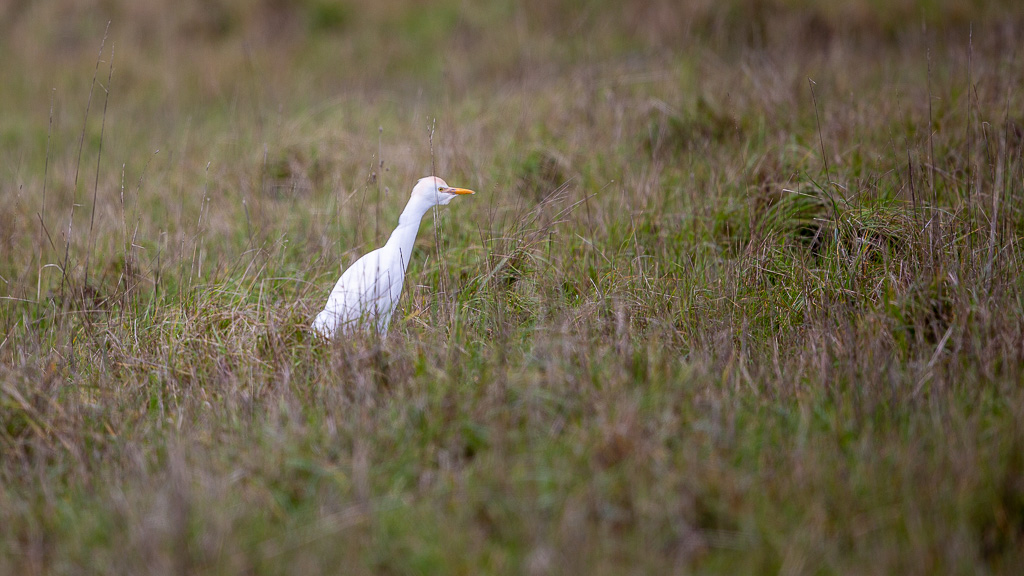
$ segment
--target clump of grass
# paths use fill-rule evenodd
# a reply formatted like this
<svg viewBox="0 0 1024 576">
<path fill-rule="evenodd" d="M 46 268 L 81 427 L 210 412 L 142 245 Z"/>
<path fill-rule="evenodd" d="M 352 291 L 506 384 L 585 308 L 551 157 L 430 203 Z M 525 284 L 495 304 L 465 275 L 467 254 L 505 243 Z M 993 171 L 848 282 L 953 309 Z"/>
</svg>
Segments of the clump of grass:
<svg viewBox="0 0 1024 576">
<path fill-rule="evenodd" d="M 555 151 L 537 148 L 527 153 L 517 170 L 517 191 L 538 203 L 567 183 L 569 179 L 570 168 L 568 160 L 563 157 Z"/>
<path fill-rule="evenodd" d="M 721 145 L 741 136 L 744 129 L 741 120 L 725 110 L 718 104 L 710 101 L 704 97 L 699 97 L 691 112 L 666 112 L 662 110 L 656 111 L 650 122 L 647 135 L 644 141 L 644 147 L 651 155 L 676 154 L 693 149 L 699 149 Z"/>
</svg>

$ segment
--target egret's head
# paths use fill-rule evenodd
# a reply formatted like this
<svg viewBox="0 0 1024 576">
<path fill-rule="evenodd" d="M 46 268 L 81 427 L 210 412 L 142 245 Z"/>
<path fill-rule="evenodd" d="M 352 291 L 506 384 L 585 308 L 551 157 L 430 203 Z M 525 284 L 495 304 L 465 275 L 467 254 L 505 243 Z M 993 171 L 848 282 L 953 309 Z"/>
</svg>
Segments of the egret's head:
<svg viewBox="0 0 1024 576">
<path fill-rule="evenodd" d="M 474 194 L 474 191 L 462 188 L 457 188 L 449 186 L 445 181 L 440 178 L 431 176 L 420 179 L 417 183 L 412 192 L 412 197 L 417 197 L 422 199 L 430 204 L 437 204 L 446 205 L 454 198 L 459 195 Z"/>
</svg>

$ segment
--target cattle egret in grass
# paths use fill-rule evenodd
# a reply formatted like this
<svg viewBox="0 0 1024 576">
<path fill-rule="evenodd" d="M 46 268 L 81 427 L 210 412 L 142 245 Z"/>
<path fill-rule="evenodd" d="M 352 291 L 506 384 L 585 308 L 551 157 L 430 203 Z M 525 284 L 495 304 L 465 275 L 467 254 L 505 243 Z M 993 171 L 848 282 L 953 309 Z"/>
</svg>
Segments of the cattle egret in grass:
<svg viewBox="0 0 1024 576">
<path fill-rule="evenodd" d="M 419 180 L 412 191 L 411 197 L 399 219 L 398 225 L 384 246 L 361 257 L 343 273 L 329 296 L 324 310 L 319 313 L 312 325 L 313 331 L 326 338 L 332 338 L 338 333 L 349 334 L 359 330 L 376 329 L 382 338 L 386 336 L 390 320 L 401 295 L 405 275 L 421 221 L 426 212 L 437 205 L 446 205 L 458 195 L 474 194 L 473 190 L 451 187 L 442 179 L 435 177 L 426 177 Z"/>
</svg>

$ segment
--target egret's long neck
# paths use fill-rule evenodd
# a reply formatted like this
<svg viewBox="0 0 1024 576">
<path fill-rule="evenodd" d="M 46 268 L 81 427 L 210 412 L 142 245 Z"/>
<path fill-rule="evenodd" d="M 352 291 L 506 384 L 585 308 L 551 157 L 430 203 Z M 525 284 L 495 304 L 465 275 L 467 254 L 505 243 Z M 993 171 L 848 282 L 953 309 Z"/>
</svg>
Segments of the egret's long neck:
<svg viewBox="0 0 1024 576">
<path fill-rule="evenodd" d="M 431 207 L 431 204 L 413 196 L 410 200 L 400 216 L 398 226 L 391 235 L 385 246 L 388 250 L 396 250 L 400 252 L 404 268 L 407 269 L 410 257 L 422 218 Z"/>
</svg>

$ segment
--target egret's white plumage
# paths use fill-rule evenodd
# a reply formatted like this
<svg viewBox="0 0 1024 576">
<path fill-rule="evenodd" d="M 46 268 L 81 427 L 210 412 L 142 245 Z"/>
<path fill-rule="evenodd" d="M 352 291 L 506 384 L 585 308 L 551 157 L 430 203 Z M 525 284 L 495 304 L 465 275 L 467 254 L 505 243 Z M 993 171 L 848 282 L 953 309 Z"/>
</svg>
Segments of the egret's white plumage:
<svg viewBox="0 0 1024 576">
<path fill-rule="evenodd" d="M 363 256 L 344 272 L 332 291 L 326 305 L 313 322 L 312 329 L 323 336 L 331 339 L 337 332 L 348 333 L 362 329 L 375 328 L 382 337 L 386 335 L 390 320 L 401 295 L 404 278 L 422 217 L 435 205 L 445 205 L 458 195 L 475 193 L 470 190 L 451 187 L 441 178 L 427 177 L 419 180 L 413 190 L 409 201 L 399 219 L 399 224 L 384 246 Z"/>
</svg>

